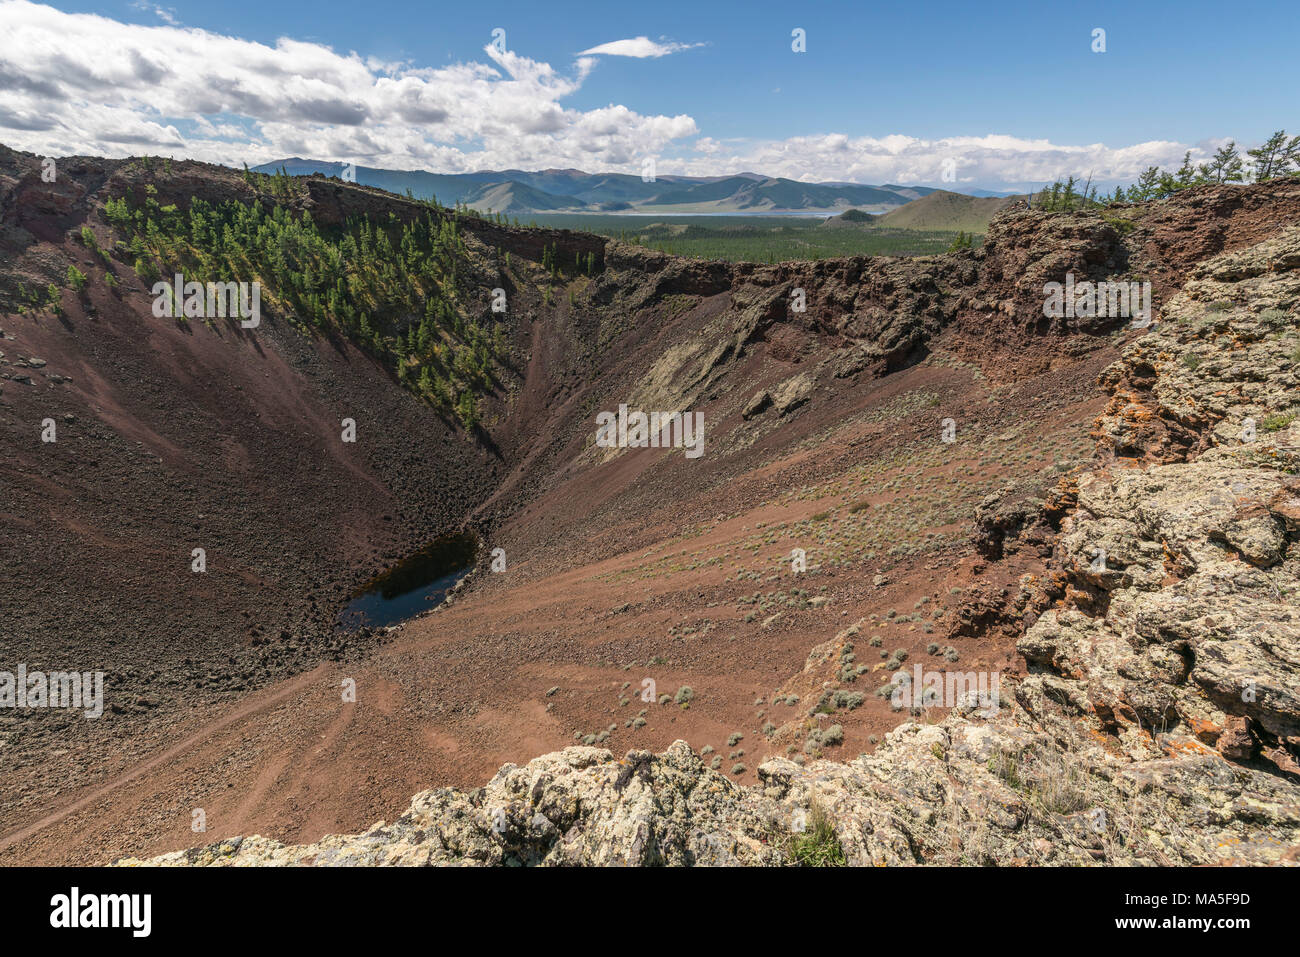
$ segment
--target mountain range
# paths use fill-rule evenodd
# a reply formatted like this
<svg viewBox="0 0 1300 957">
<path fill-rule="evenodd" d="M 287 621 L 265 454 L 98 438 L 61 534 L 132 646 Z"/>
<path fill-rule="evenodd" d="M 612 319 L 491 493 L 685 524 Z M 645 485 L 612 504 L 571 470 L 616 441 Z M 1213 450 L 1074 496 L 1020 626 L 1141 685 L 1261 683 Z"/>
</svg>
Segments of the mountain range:
<svg viewBox="0 0 1300 957">
<path fill-rule="evenodd" d="M 933 187 L 842 183 L 808 183 L 749 172 L 715 177 L 659 176 L 648 182 L 638 175 L 615 173 L 590 173 L 574 169 L 551 169 L 534 172 L 515 169 L 454 174 L 380 169 L 357 165 L 350 171 L 357 183 L 423 199 L 435 198 L 445 205 L 463 205 L 485 212 L 515 214 L 562 212 L 614 212 L 772 214 L 799 212 L 837 212 L 852 208 L 883 214 L 936 191 Z M 273 173 L 282 168 L 291 175 L 319 174 L 342 177 L 347 164 L 291 157 L 254 167 L 257 172 Z M 997 195 L 983 189 L 971 192 L 981 196 Z"/>
</svg>

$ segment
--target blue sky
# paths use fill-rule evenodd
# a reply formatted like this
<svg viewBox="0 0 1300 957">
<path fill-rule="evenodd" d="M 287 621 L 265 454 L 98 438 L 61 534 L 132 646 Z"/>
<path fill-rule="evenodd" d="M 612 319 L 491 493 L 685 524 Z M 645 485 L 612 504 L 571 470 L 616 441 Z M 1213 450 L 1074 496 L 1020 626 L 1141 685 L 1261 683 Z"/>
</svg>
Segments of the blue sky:
<svg viewBox="0 0 1300 957">
<path fill-rule="evenodd" d="M 46 8 L 0 2 L 0 20 L 24 24 L 25 37 L 0 44 L 0 64 L 10 73 L 60 74 L 57 60 L 30 50 L 51 43 L 67 61 L 89 56 L 91 76 L 73 79 L 57 94 L 27 91 L 26 100 L 0 92 L 0 141 L 26 148 L 64 149 L 74 140 L 77 112 L 101 122 L 83 122 L 81 152 L 157 152 L 224 161 L 271 159 L 292 147 L 333 153 L 316 158 L 445 171 L 482 167 L 563 165 L 634 172 L 647 154 L 656 157 L 661 172 L 719 173 L 748 168 L 799 179 L 938 182 L 942 161 L 955 162 L 961 183 L 992 188 L 1025 186 L 1057 172 L 1095 173 L 1102 181 L 1129 181 L 1145 164 L 1177 162 L 1185 148 L 1200 156 L 1228 137 L 1251 145 L 1281 126 L 1300 132 L 1295 52 L 1300 41 L 1300 3 L 1175 3 L 786 3 L 764 2 L 547 3 L 249 2 L 56 2 Z M 204 99 L 169 61 L 167 36 L 180 57 L 195 57 L 195 37 L 218 37 Z M 148 64 L 132 76 L 94 63 L 94 25 L 112 21 L 118 60 Z M 279 72 L 295 75 L 287 113 L 253 77 Z M 581 53 L 641 36 L 657 46 L 658 57 Z M 367 74 L 321 60 L 322 50 L 368 62 Z M 484 53 L 495 28 L 504 29 L 509 61 Z M 38 110 L 67 114 L 56 128 L 32 129 Z M 791 29 L 807 31 L 807 53 L 791 52 Z M 1105 29 L 1106 52 L 1092 52 L 1094 28 Z M 393 96 L 418 100 L 419 108 L 393 107 Z M 489 122 L 470 116 L 470 107 L 492 113 Z M 95 13 L 105 22 L 66 16 Z"/>
</svg>

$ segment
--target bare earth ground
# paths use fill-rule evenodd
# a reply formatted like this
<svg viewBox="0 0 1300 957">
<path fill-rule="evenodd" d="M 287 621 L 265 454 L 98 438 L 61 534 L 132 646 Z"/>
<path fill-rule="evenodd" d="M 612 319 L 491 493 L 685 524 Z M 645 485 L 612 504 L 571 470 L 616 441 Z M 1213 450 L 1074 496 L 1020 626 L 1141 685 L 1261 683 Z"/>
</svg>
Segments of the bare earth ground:
<svg viewBox="0 0 1300 957">
<path fill-rule="evenodd" d="M 1093 381 L 1114 350 L 1100 342 L 1089 358 L 1009 387 L 991 387 L 969 369 L 923 364 L 851 396 L 831 414 L 803 424 L 797 442 L 770 441 L 752 451 L 753 467 L 687 501 L 648 507 L 588 537 L 600 558 L 576 563 L 566 538 L 581 539 L 593 475 L 557 489 L 494 539 L 509 555 L 507 573 L 480 575 L 468 595 L 399 629 L 393 639 L 356 664 L 328 665 L 254 692 L 238 702 L 193 713 L 111 753 L 86 756 L 99 773 L 87 786 L 41 799 L 0 840 L 0 858 L 8 862 L 105 863 L 128 852 L 147 855 L 191 845 L 193 808 L 204 809 L 209 839 L 255 832 L 298 843 L 399 815 L 413 792 L 435 784 L 476 786 L 507 762 L 519 763 L 611 726 L 610 748 L 663 748 L 677 738 L 713 746 L 746 782 L 765 755 L 784 752 L 787 736 L 768 742 L 760 728 L 803 720 L 821 682 L 797 678 L 810 648 L 861 618 L 880 617 L 866 631 L 881 638 L 881 652 L 904 648 L 919 661 L 932 640 L 954 645 L 970 670 L 1013 670 L 1012 634 L 947 638 L 970 588 L 1014 589 L 1020 573 L 1042 573 L 1041 559 L 987 565 L 969 544 L 973 507 L 1006 477 L 1082 460 L 1091 446 L 1086 433 L 1102 402 Z M 874 672 L 861 680 L 867 703 L 834 719 L 845 727 L 842 754 L 857 754 L 900 720 L 887 702 L 868 693 L 885 679 Z M 684 684 L 695 692 L 688 707 L 643 703 L 639 696 L 646 677 L 671 696 Z M 932 395 L 961 412 L 957 443 L 942 443 Z M 806 549 L 809 571 L 795 575 L 788 556 L 795 547 Z M 830 600 L 815 608 L 788 596 L 796 588 Z M 770 704 L 777 689 L 801 694 L 799 705 Z M 357 702 L 342 702 L 342 679 L 356 680 Z M 888 549 L 910 541 L 918 551 L 890 559 Z M 775 596 L 767 605 L 741 603 L 756 593 Z M 634 452 L 648 469 L 662 452 Z M 644 708 L 645 727 L 623 726 Z"/>
</svg>

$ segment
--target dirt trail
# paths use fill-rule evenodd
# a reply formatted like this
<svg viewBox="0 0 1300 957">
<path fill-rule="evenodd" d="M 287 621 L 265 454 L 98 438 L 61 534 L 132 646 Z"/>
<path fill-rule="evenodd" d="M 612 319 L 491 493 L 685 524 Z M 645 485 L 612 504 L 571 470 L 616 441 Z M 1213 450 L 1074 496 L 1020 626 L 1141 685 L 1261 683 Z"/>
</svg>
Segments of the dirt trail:
<svg viewBox="0 0 1300 957">
<path fill-rule="evenodd" d="M 90 785 L 0 836 L 1 862 L 103 863 L 126 853 L 155 853 L 194 845 L 193 810 L 204 809 L 208 840 L 257 832 L 288 841 L 312 841 L 327 833 L 354 831 L 401 814 L 413 792 L 436 785 L 476 786 L 507 762 L 517 763 L 613 727 L 607 747 L 661 749 L 677 738 L 712 747 L 748 781 L 765 755 L 783 752 L 785 742 L 767 741 L 760 724 L 798 722 L 808 706 L 771 705 L 771 694 L 800 673 L 809 649 L 862 617 L 878 615 L 883 649 L 908 648 L 915 657 L 956 618 L 962 598 L 948 593 L 987 576 L 962 529 L 949 543 L 888 562 L 867 558 L 859 534 L 895 544 L 944 525 L 929 513 L 960 497 L 970 514 L 981 489 L 996 486 L 1020 459 L 1048 463 L 1072 444 L 1081 451 L 1099 400 L 1064 402 L 1059 372 L 1024 387 L 1042 407 L 1053 406 L 1060 437 L 1047 444 L 1013 407 L 999 410 L 977 378 L 945 372 L 938 378 L 960 391 L 959 405 L 984 420 L 969 445 L 954 447 L 940 465 L 896 459 L 900 437 L 934 416 L 925 408 L 893 418 L 885 431 L 870 419 L 932 389 L 937 370 L 918 366 L 878 390 L 853 394 L 848 406 L 809 411 L 808 429 L 827 431 L 815 451 L 784 443 L 752 454 L 750 467 L 697 492 L 689 515 L 678 506 L 635 512 L 603 531 L 618 544 L 590 561 L 565 552 L 565 534 L 529 546 L 537 528 L 579 529 L 587 519 L 585 496 L 558 489 L 498 534 L 511 558 L 506 575 L 482 574 L 466 596 L 403 627 L 361 661 L 330 663 L 221 707 L 126 771 Z M 842 755 L 860 752 L 899 719 L 886 703 L 870 695 L 863 707 L 835 718 L 846 729 Z M 969 667 L 1014 668 L 1008 639 L 953 639 Z M 854 484 L 872 488 L 872 524 L 855 532 L 844 489 Z M 668 696 L 687 685 L 695 692 L 689 709 L 641 702 L 637 696 L 647 676 Z M 796 587 L 828 597 L 822 608 L 784 597 L 756 615 L 745 601 L 757 590 L 789 596 Z M 884 624 L 890 608 L 908 616 L 922 596 L 948 618 Z M 793 542 L 807 546 L 811 573 L 801 578 L 784 572 Z M 1086 383 L 1106 357 L 1101 353 L 1069 374 Z M 356 680 L 357 702 L 342 701 L 343 679 Z M 881 566 L 891 564 L 883 587 L 873 582 Z M 644 708 L 644 727 L 624 727 Z M 958 474 L 967 487 L 959 496 L 950 485 Z M 663 463 L 637 469 L 653 479 Z M 1020 423 L 1014 439 L 997 438 Z M 1021 568 L 1008 565 L 998 582 Z"/>
<path fill-rule="evenodd" d="M 189 757 L 194 750 L 217 733 L 242 720 L 251 717 L 291 696 L 316 677 L 322 669 L 317 670 L 296 677 L 231 708 L 205 725 L 201 731 L 190 735 L 153 757 L 149 758 L 126 773 L 91 788 L 89 792 L 55 811 L 24 827 L 0 835 L 0 853 L 26 840 L 45 828 L 58 824 L 96 802 L 110 797 L 142 776 L 159 770 L 180 757 Z"/>
</svg>

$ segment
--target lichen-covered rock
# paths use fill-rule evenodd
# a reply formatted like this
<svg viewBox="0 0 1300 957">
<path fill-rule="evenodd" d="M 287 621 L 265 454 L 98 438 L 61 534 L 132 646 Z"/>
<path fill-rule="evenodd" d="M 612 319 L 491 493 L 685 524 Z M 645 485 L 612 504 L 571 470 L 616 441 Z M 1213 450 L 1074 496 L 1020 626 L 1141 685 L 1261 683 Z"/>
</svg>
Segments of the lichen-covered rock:
<svg viewBox="0 0 1300 957">
<path fill-rule="evenodd" d="M 1210 259 L 1194 267 L 1183 290 L 1163 306 L 1161 317 L 1151 332 L 1132 343 L 1121 358 L 1103 373 L 1102 381 L 1112 392 L 1111 404 L 1097 424 L 1102 447 L 1115 457 L 1178 462 L 1209 447 L 1250 445 L 1255 456 L 1271 466 L 1270 449 L 1289 433 L 1300 386 L 1300 334 L 1295 315 L 1300 305 L 1300 284 L 1294 264 L 1300 253 L 1300 228 L 1291 228 L 1256 246 Z"/>
<path fill-rule="evenodd" d="M 815 386 L 815 380 L 809 375 L 805 373 L 799 373 L 781 382 L 774 390 L 772 394 L 772 403 L 778 414 L 784 415 L 806 402 L 811 396 Z"/>
<path fill-rule="evenodd" d="M 1289 426 L 1300 406 L 1295 379 L 1300 353 L 1300 229 L 1291 229 L 1255 247 L 1211 259 L 1195 268 L 1185 290 L 1171 301 L 1155 331 L 1136 341 L 1104 376 L 1117 395 L 1099 423 L 1103 449 L 1116 457 L 1110 470 L 1080 477 L 1077 511 L 1065 521 L 1058 548 L 1067 575 L 1080 593 L 1105 593 L 1090 604 L 1042 616 L 1019 643 L 1027 659 L 1085 687 L 1090 707 L 1121 740 L 1147 734 L 1189 733 L 1235 761 L 1257 760 L 1287 775 L 1297 756 L 1292 741 L 1300 731 L 1300 555 L 1296 550 L 1296 478 L 1300 440 Z M 1169 463 L 1142 468 L 1121 468 L 1123 458 Z M 1124 395 L 1124 385 L 1142 379 L 1141 393 Z"/>
<path fill-rule="evenodd" d="M 759 390 L 746 404 L 742 410 L 742 418 L 747 420 L 761 413 L 771 406 L 772 402 L 772 395 L 766 390 Z"/>
</svg>

